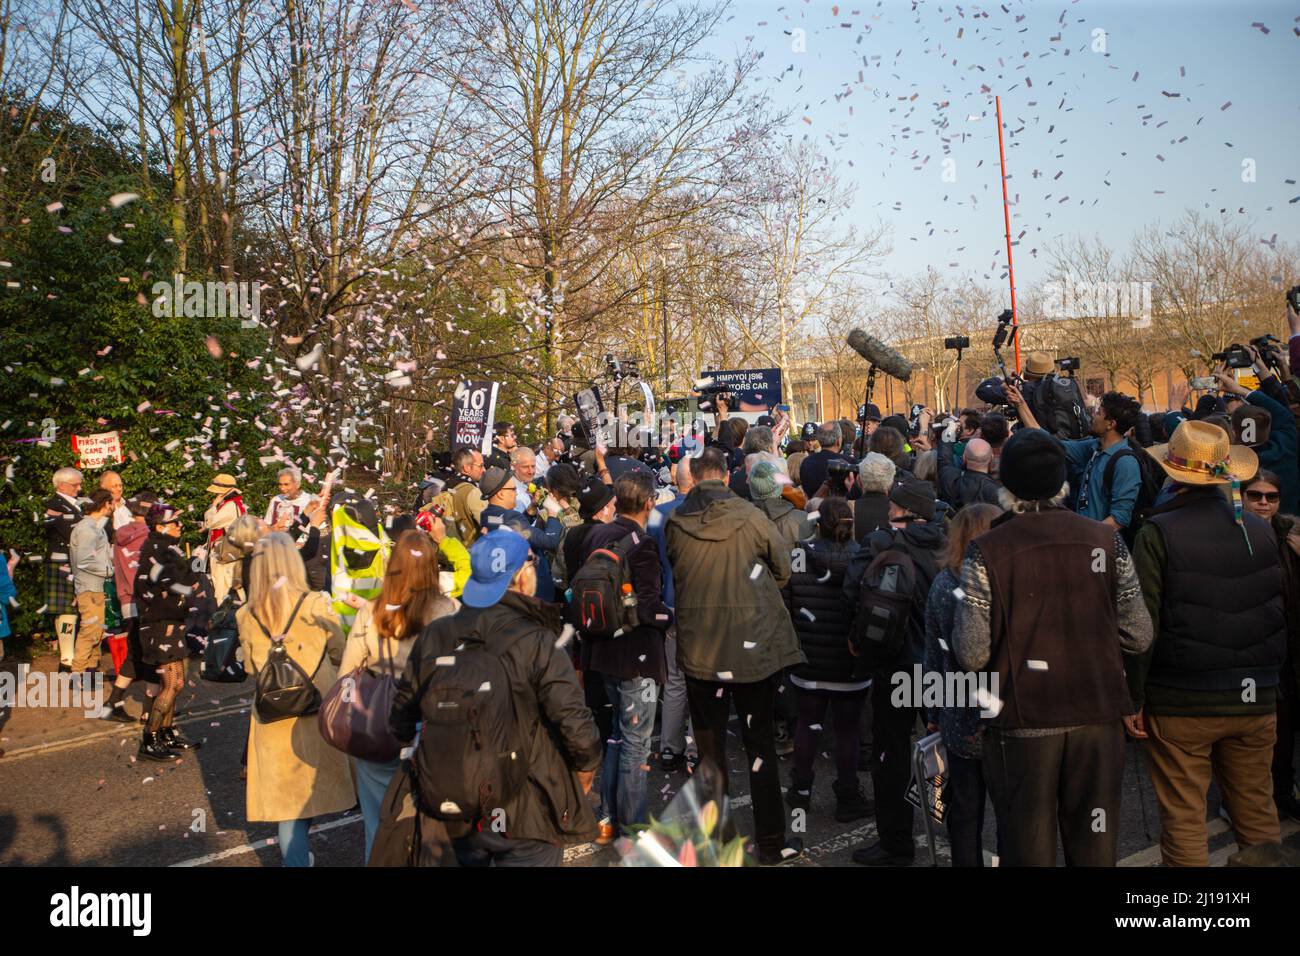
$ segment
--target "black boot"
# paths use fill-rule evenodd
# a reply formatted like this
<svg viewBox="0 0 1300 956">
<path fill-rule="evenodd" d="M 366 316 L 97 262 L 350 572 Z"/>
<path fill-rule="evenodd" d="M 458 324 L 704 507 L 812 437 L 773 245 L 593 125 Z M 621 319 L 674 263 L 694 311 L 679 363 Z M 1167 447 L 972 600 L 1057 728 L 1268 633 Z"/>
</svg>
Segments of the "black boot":
<svg viewBox="0 0 1300 956">
<path fill-rule="evenodd" d="M 146 730 L 142 736 L 142 741 L 137 755 L 143 758 L 158 761 L 165 761 L 177 758 L 181 754 L 168 748 L 158 733 L 152 733 Z"/>
<path fill-rule="evenodd" d="M 102 716 L 106 720 L 123 723 L 134 723 L 134 718 L 130 717 L 125 707 L 124 701 L 119 700 L 106 707 L 106 711 Z"/>
<path fill-rule="evenodd" d="M 201 742 L 194 742 L 187 739 L 176 726 L 161 728 L 159 735 L 164 744 L 172 750 L 183 751 L 198 749 L 202 746 Z"/>
<path fill-rule="evenodd" d="M 799 779 L 796 775 L 792 775 L 791 785 L 785 795 L 785 800 L 789 807 L 806 811 L 810 810 L 813 777 L 803 780 Z"/>
<path fill-rule="evenodd" d="M 875 816 L 875 803 L 866 796 L 856 781 L 846 786 L 837 780 L 833 785 L 836 801 L 835 818 L 838 823 L 849 823 Z"/>
</svg>

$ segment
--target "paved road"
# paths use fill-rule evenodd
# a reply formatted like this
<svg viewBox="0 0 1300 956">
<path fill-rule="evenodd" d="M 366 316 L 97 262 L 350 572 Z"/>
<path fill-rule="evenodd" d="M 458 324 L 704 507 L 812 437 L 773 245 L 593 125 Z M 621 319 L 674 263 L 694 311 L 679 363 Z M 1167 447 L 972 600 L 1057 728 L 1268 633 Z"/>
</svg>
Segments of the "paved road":
<svg viewBox="0 0 1300 956">
<path fill-rule="evenodd" d="M 239 777 L 239 760 L 248 719 L 247 696 L 214 707 L 200 691 L 182 723 L 188 736 L 205 741 L 203 748 L 169 764 L 135 760 L 139 729 L 86 719 L 81 737 L 51 744 L 16 747 L 0 760 L 0 865 L 177 866 L 274 866 L 280 863 L 274 826 L 244 820 L 244 784 Z M 830 784 L 835 774 L 827 753 L 831 740 L 825 731 L 805 839 L 806 853 L 790 866 L 851 866 L 852 849 L 875 838 L 874 822 L 836 824 Z M 1136 755 L 1129 746 L 1120 819 L 1119 856 L 1134 866 L 1158 863 L 1158 818 L 1148 778 L 1137 773 Z M 362 829 L 358 812 L 318 819 L 312 845 L 318 866 L 361 865 Z M 752 834 L 747 773 L 749 764 L 734 733 L 730 758 L 731 788 L 741 831 Z M 667 774 L 655 769 L 651 775 L 651 811 L 656 814 L 687 781 L 685 772 Z M 596 866 L 617 863 L 616 851 L 591 845 L 569 849 L 569 865 Z M 1221 820 L 1211 817 L 1212 850 L 1220 863 L 1231 849 L 1231 836 Z M 919 813 L 915 828 L 919 862 L 929 862 Z M 986 824 L 985 850 L 995 847 L 991 807 Z M 950 862 L 942 833 L 937 842 L 940 866 Z M 782 760 L 782 779 L 788 782 L 789 762 Z M 869 773 L 861 779 L 870 795 Z M 1290 842 L 1300 842 L 1292 824 Z"/>
</svg>

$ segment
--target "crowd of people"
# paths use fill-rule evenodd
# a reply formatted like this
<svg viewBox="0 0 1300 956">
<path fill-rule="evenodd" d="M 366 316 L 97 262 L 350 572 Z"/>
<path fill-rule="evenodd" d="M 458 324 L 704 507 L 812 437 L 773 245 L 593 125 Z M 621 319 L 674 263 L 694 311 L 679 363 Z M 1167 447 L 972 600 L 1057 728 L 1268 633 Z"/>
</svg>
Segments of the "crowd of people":
<svg viewBox="0 0 1300 956">
<path fill-rule="evenodd" d="M 1151 416 L 1120 391 L 1085 398 L 1049 355 L 1032 354 L 1023 378 L 994 381 L 991 405 L 940 417 L 923 408 L 912 420 L 865 405 L 860 419 L 807 423 L 795 434 L 781 413 L 747 421 L 720 407 L 711 428 L 664 443 L 608 447 L 571 418 L 535 447 L 519 444 L 512 423 L 496 422 L 489 452 L 462 446 L 440 456 L 412 499 L 388 508 L 327 478 L 313 495 L 289 466 L 262 517 L 248 510 L 234 475 L 214 476 L 199 549 L 181 546 L 186 515 L 145 489 L 125 498 L 120 476 L 107 471 L 87 498 L 77 469 L 59 469 L 47 507 L 47 601 L 65 670 L 95 671 L 107 633 L 118 667 L 104 718 L 131 723 L 125 704 L 134 682 L 145 686 L 140 758 L 168 760 L 195 746 L 174 724 L 187 656 L 209 657 L 226 620 L 257 690 L 246 745 L 247 820 L 277 822 L 285 865 L 310 865 L 310 819 L 360 806 L 370 864 L 399 863 L 404 799 L 437 842 L 431 858 L 468 865 L 559 865 L 565 845 L 632 840 L 649 821 L 648 778 L 653 758 L 664 771 L 726 772 L 732 710 L 748 770 L 756 862 L 776 865 L 803 852 L 791 815 L 813 812 L 816 758 L 824 733 L 832 736 L 834 817 L 839 823 L 875 818 L 877 838 L 852 853 L 863 866 L 909 865 L 915 859 L 914 808 L 907 798 L 915 739 L 938 733 L 945 749 L 942 800 L 953 866 L 1056 865 L 1059 842 L 1069 866 L 1116 863 L 1126 736 L 1137 741 L 1160 808 L 1162 861 L 1171 866 L 1207 864 L 1207 798 L 1213 780 L 1241 848 L 1278 846 L 1282 818 L 1300 819 L 1294 775 L 1295 640 L 1300 631 L 1300 485 L 1296 424 L 1300 393 L 1288 370 L 1255 353 L 1259 388 L 1245 389 L 1226 369 L 1193 407 Z M 980 693 L 921 700 L 903 685 L 928 673 Z M 996 846 L 983 843 L 988 805 L 996 821 Z"/>
</svg>

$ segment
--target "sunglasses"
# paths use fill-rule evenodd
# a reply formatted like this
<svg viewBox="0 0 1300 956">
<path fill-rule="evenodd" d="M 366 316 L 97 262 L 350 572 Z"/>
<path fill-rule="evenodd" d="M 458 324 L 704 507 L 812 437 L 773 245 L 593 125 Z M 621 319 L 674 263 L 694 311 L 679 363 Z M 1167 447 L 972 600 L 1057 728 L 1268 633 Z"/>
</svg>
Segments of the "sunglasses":
<svg viewBox="0 0 1300 956">
<path fill-rule="evenodd" d="M 1280 500 L 1280 492 L 1265 492 L 1249 490 L 1245 492 L 1247 499 L 1256 502 L 1265 501 L 1268 503 L 1278 503 Z"/>
</svg>

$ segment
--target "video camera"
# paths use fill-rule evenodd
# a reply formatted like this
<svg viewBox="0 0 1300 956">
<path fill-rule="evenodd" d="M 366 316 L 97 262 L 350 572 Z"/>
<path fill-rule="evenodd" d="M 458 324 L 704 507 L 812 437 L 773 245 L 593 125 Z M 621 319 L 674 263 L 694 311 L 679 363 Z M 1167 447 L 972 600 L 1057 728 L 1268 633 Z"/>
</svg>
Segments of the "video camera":
<svg viewBox="0 0 1300 956">
<path fill-rule="evenodd" d="M 1257 350 L 1262 360 L 1279 378 L 1283 377 L 1281 371 L 1281 352 L 1279 339 L 1270 333 L 1250 340 L 1250 344 Z"/>
<path fill-rule="evenodd" d="M 1080 357 L 1067 357 L 1057 360 L 1057 364 L 1061 371 L 1067 372 L 1072 376 L 1074 372 L 1078 371 L 1080 367 Z"/>
<path fill-rule="evenodd" d="M 1230 368 L 1252 368 L 1254 361 L 1252 357 L 1245 347 L 1237 343 L 1232 343 L 1224 351 L 1211 354 L 1212 361 L 1219 362 Z M 1253 345 L 1260 340 L 1253 340 Z"/>
<path fill-rule="evenodd" d="M 717 412 L 717 402 L 722 401 L 729 409 L 735 406 L 734 398 L 726 384 L 716 382 L 708 376 L 709 370 L 705 369 L 705 378 L 696 381 L 693 386 L 693 391 L 700 399 L 698 406 L 702 411 Z"/>
</svg>

